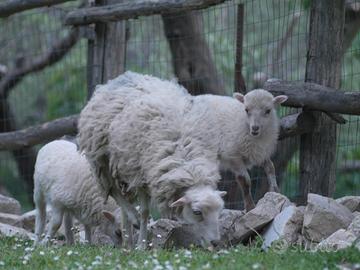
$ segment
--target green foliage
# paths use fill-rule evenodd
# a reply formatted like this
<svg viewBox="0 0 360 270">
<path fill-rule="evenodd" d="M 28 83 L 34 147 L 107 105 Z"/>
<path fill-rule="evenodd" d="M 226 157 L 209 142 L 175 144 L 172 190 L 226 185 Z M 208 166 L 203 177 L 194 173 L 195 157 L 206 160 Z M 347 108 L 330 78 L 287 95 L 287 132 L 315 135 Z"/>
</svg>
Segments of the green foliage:
<svg viewBox="0 0 360 270">
<path fill-rule="evenodd" d="M 217 252 L 210 252 L 198 249 L 183 250 L 133 251 L 116 250 L 110 247 L 101 247 L 81 245 L 47 248 L 43 247 L 33 248 L 31 242 L 13 238 L 2 238 L 0 240 L 0 269 L 177 269 L 181 270 L 192 269 L 270 269 L 337 269 L 342 265 L 352 265 L 359 263 L 360 253 L 355 247 L 335 252 L 311 252 L 305 251 L 300 248 L 294 248 L 286 250 L 271 250 L 265 253 L 258 248 L 251 248 L 240 246 L 226 250 L 221 250 Z"/>
</svg>

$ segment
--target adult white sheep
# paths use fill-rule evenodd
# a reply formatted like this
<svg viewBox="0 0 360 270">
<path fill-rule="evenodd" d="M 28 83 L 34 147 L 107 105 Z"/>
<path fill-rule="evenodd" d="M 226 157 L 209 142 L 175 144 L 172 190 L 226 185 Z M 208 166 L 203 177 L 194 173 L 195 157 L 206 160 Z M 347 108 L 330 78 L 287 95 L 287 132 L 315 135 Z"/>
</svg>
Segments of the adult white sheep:
<svg viewBox="0 0 360 270">
<path fill-rule="evenodd" d="M 85 237 L 87 241 L 91 243 L 92 227 L 98 226 L 100 232 L 110 237 L 113 242 L 116 246 L 120 246 L 122 242 L 121 221 L 121 213 L 120 209 L 112 199 L 104 206 L 103 195 L 97 185 L 91 172 L 90 167 L 84 155 L 80 154 L 77 150 L 76 144 L 65 140 L 57 140 L 47 144 L 41 148 L 38 154 L 35 166 L 34 179 L 34 200 L 36 208 L 36 216 L 35 225 L 36 243 L 39 243 L 45 227 L 46 219 L 46 204 L 50 205 L 52 213 L 47 233 L 42 243 L 46 243 L 53 238 L 55 234 L 61 225 L 64 217 L 65 236 L 68 244 L 72 244 L 74 240 L 72 229 L 72 216 L 77 219 L 85 226 Z"/>
<path fill-rule="evenodd" d="M 216 151 L 209 150 L 200 139 L 193 137 L 191 132 L 193 127 L 185 124 L 186 116 L 192 107 L 193 97 L 188 94 L 185 89 L 175 83 L 148 76 L 127 72 L 107 84 L 98 87 L 93 97 L 82 111 L 79 120 L 79 141 L 80 149 L 84 150 L 98 177 L 98 181 L 105 191 L 113 197 L 121 206 L 126 208 L 130 218 L 136 221 L 136 213 L 131 205 L 124 196 L 132 195 L 137 192 L 141 208 L 140 230 L 138 246 L 145 249 L 147 234 L 146 229 L 149 212 L 148 208 L 150 197 L 154 200 L 158 207 L 162 216 L 169 218 L 177 218 L 193 225 L 193 230 L 202 239 L 204 246 L 219 239 L 219 225 L 218 218 L 223 205 L 222 197 L 225 193 L 215 189 L 220 178 Z"/>
<path fill-rule="evenodd" d="M 255 206 L 250 192 L 251 182 L 248 170 L 255 165 L 262 166 L 264 169 L 268 180 L 270 191 L 278 191 L 274 166 L 270 158 L 276 147 L 278 137 L 279 127 L 278 118 L 276 114 L 276 107 L 287 100 L 286 96 L 280 96 L 274 97 L 268 92 L 262 89 L 256 89 L 248 93 L 244 96 L 239 93 L 234 93 L 234 98 L 221 96 L 209 95 L 202 95 L 194 97 L 194 103 L 192 109 L 189 113 L 188 124 L 197 123 L 191 132 L 194 136 L 199 138 L 214 151 L 217 153 L 220 163 L 223 168 L 229 169 L 235 173 L 243 194 L 245 210 L 250 210 Z"/>
</svg>

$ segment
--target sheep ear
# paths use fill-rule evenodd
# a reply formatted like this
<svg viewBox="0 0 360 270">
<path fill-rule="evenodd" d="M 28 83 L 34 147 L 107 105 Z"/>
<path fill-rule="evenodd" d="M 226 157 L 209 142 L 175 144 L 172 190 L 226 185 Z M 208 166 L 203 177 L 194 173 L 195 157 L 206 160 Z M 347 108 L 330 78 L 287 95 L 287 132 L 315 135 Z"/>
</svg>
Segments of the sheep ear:
<svg viewBox="0 0 360 270">
<path fill-rule="evenodd" d="M 222 197 L 226 196 L 227 192 L 225 191 L 218 191 L 218 194 Z"/>
<path fill-rule="evenodd" d="M 242 93 L 235 92 L 234 94 L 233 92 L 233 97 L 242 103 L 244 103 L 244 95 L 240 94 Z"/>
<path fill-rule="evenodd" d="M 112 223 L 115 223 L 115 217 L 111 212 L 103 210 L 102 212 L 105 217 Z"/>
<path fill-rule="evenodd" d="M 170 205 L 171 208 L 176 207 L 182 206 L 188 203 L 189 202 L 187 198 L 184 196 L 182 197 L 176 201 L 171 204 Z"/>
<path fill-rule="evenodd" d="M 274 105 L 279 105 L 285 102 L 288 98 L 286 95 L 280 95 L 273 98 Z"/>
</svg>

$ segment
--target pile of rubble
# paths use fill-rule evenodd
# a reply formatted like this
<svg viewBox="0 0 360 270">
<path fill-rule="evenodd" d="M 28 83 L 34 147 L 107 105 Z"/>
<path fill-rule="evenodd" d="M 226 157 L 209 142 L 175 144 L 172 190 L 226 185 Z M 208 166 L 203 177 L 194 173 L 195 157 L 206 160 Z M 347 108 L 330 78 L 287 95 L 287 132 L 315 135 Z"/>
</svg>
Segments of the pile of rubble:
<svg viewBox="0 0 360 270">
<path fill-rule="evenodd" d="M 286 197 L 278 193 L 268 192 L 257 204 L 254 209 L 246 213 L 242 211 L 225 209 L 221 214 L 220 220 L 221 240 L 218 247 L 225 248 L 240 244 L 247 244 L 258 235 L 263 239 L 263 249 L 267 249 L 272 246 L 284 248 L 296 245 L 309 249 L 316 249 L 337 250 L 354 245 L 360 249 L 360 196 L 347 196 L 336 200 L 315 194 L 308 194 L 307 206 L 296 206 Z M 200 239 L 191 233 L 191 227 L 171 220 L 161 219 L 149 224 L 151 248 L 187 247 L 200 244 Z M 34 239 L 33 231 L 35 220 L 35 210 L 21 215 L 21 208 L 19 202 L 11 198 L 0 195 L 0 234 L 11 236 L 15 235 L 29 239 Z M 49 211 L 48 216 L 52 215 Z"/>
</svg>

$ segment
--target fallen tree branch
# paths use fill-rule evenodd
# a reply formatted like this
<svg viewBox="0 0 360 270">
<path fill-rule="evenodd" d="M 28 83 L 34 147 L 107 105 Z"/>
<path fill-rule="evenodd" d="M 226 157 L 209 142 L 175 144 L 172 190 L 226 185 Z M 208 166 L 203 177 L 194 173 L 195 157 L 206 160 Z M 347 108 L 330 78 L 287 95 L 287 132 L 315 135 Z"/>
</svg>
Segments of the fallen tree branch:
<svg viewBox="0 0 360 270">
<path fill-rule="evenodd" d="M 58 138 L 64 135 L 73 135 L 77 133 L 77 127 L 78 115 L 72 115 L 72 116 L 61 118 L 42 124 L 16 131 L 0 133 L 0 150 L 14 150 L 32 146 L 39 144 L 48 142 Z"/>
<path fill-rule="evenodd" d="M 314 83 L 304 82 L 295 82 L 276 80 L 270 80 L 265 83 L 264 88 L 276 96 L 279 95 L 288 95 L 288 100 L 283 104 L 286 106 L 299 108 L 300 107 L 312 110 L 334 113 L 348 114 L 353 115 L 360 115 L 360 92 L 345 92 Z"/>
<path fill-rule="evenodd" d="M 175 13 L 205 8 L 225 2 L 227 0 L 166 0 L 158 1 L 138 0 L 136 1 L 128 1 L 124 3 L 104 6 L 92 7 L 79 9 L 69 12 L 65 20 L 65 25 L 81 25 L 99 22 L 103 22 L 116 21 L 136 18 L 140 16 L 147 16 L 157 14 Z"/>
<path fill-rule="evenodd" d="M 279 139 L 280 140 L 302 134 L 311 132 L 314 129 L 315 125 L 315 119 L 311 113 L 305 112 L 301 112 L 303 113 L 298 113 L 285 116 L 285 117 L 281 118 L 280 122 L 280 126 Z"/>
<path fill-rule="evenodd" d="M 0 18 L 3 17 L 7 17 L 13 14 L 27 10 L 45 6 L 50 6 L 70 1 L 75 1 L 73 0 L 5 0 L 7 1 L 2 0 L 5 2 L 0 3 Z"/>
<path fill-rule="evenodd" d="M 0 133 L 0 150 L 12 150 L 24 148 L 51 141 L 65 135 L 75 135 L 77 132 L 77 127 L 78 115 L 73 115 L 67 117 L 61 118 L 41 124 L 20 130 L 16 131 Z M 279 140 L 311 131 L 314 125 L 312 115 L 308 113 L 299 113 L 297 114 L 289 115 L 282 118 L 280 122 L 280 129 Z"/>
<path fill-rule="evenodd" d="M 17 67 L 12 70 L 7 72 L 0 82 L 0 97 L 3 98 L 7 97 L 11 89 L 15 86 L 22 80 L 24 76 L 30 73 L 37 72 L 57 62 L 63 58 L 67 53 L 77 42 L 79 37 L 77 28 L 72 28 L 66 36 L 60 40 L 50 48 L 50 50 L 43 55 L 30 60 L 24 60 L 24 65 Z"/>
</svg>

